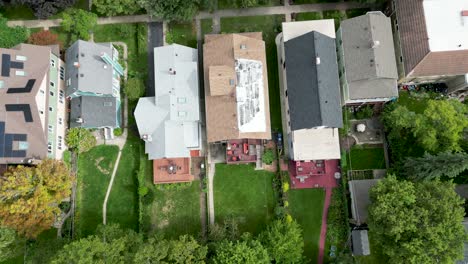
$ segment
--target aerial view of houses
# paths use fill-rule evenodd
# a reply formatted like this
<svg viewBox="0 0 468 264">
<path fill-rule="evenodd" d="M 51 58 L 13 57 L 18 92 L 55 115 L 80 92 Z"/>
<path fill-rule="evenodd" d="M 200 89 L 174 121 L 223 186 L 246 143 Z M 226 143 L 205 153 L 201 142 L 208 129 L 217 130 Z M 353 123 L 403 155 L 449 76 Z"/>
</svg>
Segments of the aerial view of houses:
<svg viewBox="0 0 468 264">
<path fill-rule="evenodd" d="M 468 263 L 468 0 L 203 0 L 48 0 L 0 1 L 0 263 L 248 263 L 415 263 Z"/>
</svg>

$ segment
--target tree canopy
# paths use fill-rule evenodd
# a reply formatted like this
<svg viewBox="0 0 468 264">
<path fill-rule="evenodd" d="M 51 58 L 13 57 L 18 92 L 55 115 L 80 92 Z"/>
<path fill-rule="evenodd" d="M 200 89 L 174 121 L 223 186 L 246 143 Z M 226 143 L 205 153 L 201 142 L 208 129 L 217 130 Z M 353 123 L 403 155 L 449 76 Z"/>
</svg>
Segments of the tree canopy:
<svg viewBox="0 0 468 264">
<path fill-rule="evenodd" d="M 188 21 L 194 18 L 197 13 L 199 8 L 200 0 L 138 0 L 139 4 L 146 9 L 149 14 L 155 17 L 170 21 Z"/>
<path fill-rule="evenodd" d="M 64 31 L 70 33 L 72 41 L 80 39 L 85 40 L 89 40 L 90 34 L 89 34 L 94 28 L 97 24 L 97 15 L 93 13 L 85 11 L 86 10 L 70 8 L 65 11 L 62 16 L 63 19 L 61 25 Z"/>
<path fill-rule="evenodd" d="M 393 158 L 400 159 L 409 156 L 420 156 L 425 152 L 433 153 L 460 151 L 462 142 L 464 139 L 464 131 L 468 125 L 468 106 L 461 103 L 453 99 L 438 100 L 428 99 L 419 112 L 412 111 L 405 105 L 399 102 L 390 106 L 384 112 L 383 117 L 393 155 L 400 155 Z M 416 147 L 419 151 L 413 151 Z"/>
<path fill-rule="evenodd" d="M 369 208 L 369 218 L 368 222 L 371 238 L 378 249 L 383 255 L 389 259 L 389 263 L 454 263 L 454 261 L 462 258 L 463 248 L 466 237 L 464 228 L 462 224 L 464 217 L 463 200 L 454 192 L 454 184 L 450 182 L 430 181 L 418 182 L 400 181 L 394 176 L 389 176 L 378 183 L 370 192 L 372 202 Z"/>
<path fill-rule="evenodd" d="M 213 259 L 213 263 L 222 264 L 235 264 L 240 263 L 253 264 L 262 263 L 266 264 L 271 262 L 267 251 L 259 241 L 248 238 L 240 241 L 231 242 L 233 241 L 227 241 L 227 240 L 220 243 L 216 248 L 216 254 Z"/>
<path fill-rule="evenodd" d="M 93 5 L 95 6 L 98 13 L 108 16 L 114 16 L 123 14 L 126 15 L 134 14 L 136 12 L 141 9 L 136 0 L 93 0 Z"/>
<path fill-rule="evenodd" d="M 56 14 L 60 11 L 67 8 L 71 7 L 75 4 L 75 0 L 17 0 L 16 3 L 26 5 L 32 8 L 35 16 L 40 19 L 45 19 Z"/>
<path fill-rule="evenodd" d="M 58 39 L 58 35 L 53 33 L 48 30 L 41 30 L 30 35 L 27 41 L 30 44 L 47 46 L 45 45 L 57 45 L 62 46 L 62 42 Z"/>
<path fill-rule="evenodd" d="M 21 239 L 13 229 L 5 228 L 1 228 L 0 226 L 0 262 L 2 262 L 14 257 L 18 256 L 21 252 L 21 248 L 24 247 L 24 239 Z"/>
<path fill-rule="evenodd" d="M 29 35 L 29 29 L 20 26 L 10 27 L 7 24 L 7 19 L 5 18 L 0 14 L 0 30 L 1 34 L 0 41 L 0 48 L 10 48 L 18 44 L 25 42 Z"/>
<path fill-rule="evenodd" d="M 275 263 L 302 263 L 303 251 L 303 244 L 302 229 L 296 221 L 289 222 L 281 220 L 276 220 L 268 226 L 266 230 L 259 236 L 272 259 Z"/>
<path fill-rule="evenodd" d="M 63 199 L 70 196 L 73 177 L 70 174 L 65 164 L 59 161 L 48 159 L 43 161 L 36 167 L 31 167 L 19 166 L 10 168 L 0 179 L 0 217 L 1 225 L 14 229 L 20 234 L 30 238 L 34 238 L 43 231 L 50 228 L 55 220 L 60 211 L 58 206 Z"/>
<path fill-rule="evenodd" d="M 416 158 L 410 157 L 405 160 L 403 167 L 403 171 L 408 178 L 416 180 L 431 180 L 440 177 L 445 176 L 450 178 L 454 178 L 468 168 L 468 154 L 462 152 L 458 153 L 453 153 L 448 152 L 432 155 L 427 153 L 422 157 Z"/>
<path fill-rule="evenodd" d="M 79 153 L 87 152 L 88 151 L 96 145 L 96 139 L 89 130 L 88 130 L 84 128 L 72 128 L 68 130 L 66 137 L 66 143 L 69 148 L 75 150 Z"/>
</svg>

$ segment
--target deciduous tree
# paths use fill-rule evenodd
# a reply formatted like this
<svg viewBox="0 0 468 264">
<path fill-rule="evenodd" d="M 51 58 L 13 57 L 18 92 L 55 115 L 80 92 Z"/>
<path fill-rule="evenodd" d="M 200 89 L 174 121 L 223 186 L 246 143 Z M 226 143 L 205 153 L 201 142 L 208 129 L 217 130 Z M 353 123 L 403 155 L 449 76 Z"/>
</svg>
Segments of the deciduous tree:
<svg viewBox="0 0 468 264">
<path fill-rule="evenodd" d="M 165 20 L 172 21 L 188 21 L 194 18 L 197 13 L 199 8 L 200 0 L 138 0 L 140 5 L 147 10 L 148 14 Z"/>
<path fill-rule="evenodd" d="M 141 7 L 138 5 L 136 0 L 93 0 L 93 5 L 95 6 L 98 13 L 108 16 L 115 16 L 121 14 L 127 14 L 125 15 L 133 14 L 138 11 Z"/>
<path fill-rule="evenodd" d="M 270 261 L 267 250 L 265 249 L 259 241 L 251 239 L 242 239 L 244 240 L 234 242 L 230 241 L 224 241 L 219 244 L 216 249 L 216 253 L 213 259 L 213 262 L 219 264 L 235 264 L 240 263 L 253 264 L 270 263 Z"/>
<path fill-rule="evenodd" d="M 25 41 L 28 38 L 29 34 L 29 29 L 20 26 L 10 27 L 7 24 L 7 19 L 5 18 L 0 14 L 0 30 L 1 34 L 0 41 L 0 48 L 10 48 Z"/>
<path fill-rule="evenodd" d="M 30 35 L 27 41 L 29 44 L 40 45 L 57 45 L 62 46 L 62 42 L 58 39 L 58 35 L 53 33 L 48 30 L 41 30 Z"/>
<path fill-rule="evenodd" d="M 440 177 L 445 176 L 451 178 L 455 177 L 468 168 L 468 154 L 460 152 L 461 153 L 453 153 L 447 152 L 445 153 L 441 153 L 436 155 L 432 155 L 427 153 L 423 157 L 417 158 L 407 158 L 404 164 L 403 169 L 407 177 L 411 179 L 418 180 L 431 180 Z"/>
<path fill-rule="evenodd" d="M 24 246 L 24 239 L 20 238 L 15 231 L 15 230 L 7 228 L 1 228 L 0 226 L 0 262 L 2 262 L 14 257 L 19 256 L 17 255 L 21 254 L 21 250 Z"/>
<path fill-rule="evenodd" d="M 303 240 L 301 227 L 295 221 L 289 222 L 281 220 L 276 220 L 270 224 L 264 232 L 260 236 L 261 241 L 267 250 L 272 260 L 276 263 L 302 263 L 303 259 Z"/>
<path fill-rule="evenodd" d="M 370 192 L 372 204 L 369 208 L 369 218 L 368 222 L 371 237 L 381 253 L 389 259 L 389 263 L 454 263 L 454 261 L 462 258 L 464 242 L 467 238 L 462 223 L 464 217 L 463 200 L 454 192 L 454 184 L 450 182 L 430 181 L 418 182 L 400 181 L 394 176 L 390 176 L 379 182 Z"/>
<path fill-rule="evenodd" d="M 71 34 L 71 39 L 74 40 L 81 39 L 85 40 L 89 40 L 90 34 L 89 34 L 94 28 L 97 24 L 97 15 L 93 13 L 80 9 L 74 9 L 73 8 L 66 10 L 63 14 L 62 18 L 63 18 L 61 25 L 63 30 Z"/>
<path fill-rule="evenodd" d="M 17 3 L 21 4 L 26 5 L 32 8 L 36 17 L 40 19 L 45 19 L 56 14 L 60 11 L 67 8 L 72 6 L 75 4 L 75 0 L 17 0 Z"/>
<path fill-rule="evenodd" d="M 43 161 L 36 167 L 31 167 L 19 166 L 9 169 L 0 180 L 0 217 L 1 225 L 14 229 L 20 234 L 30 238 L 34 238 L 43 231 L 50 228 L 54 221 L 56 216 L 61 212 L 58 206 L 62 200 L 70 195 L 71 191 L 71 185 L 73 178 L 64 164 L 59 161 L 47 159 Z"/>
<path fill-rule="evenodd" d="M 66 140 L 67 146 L 71 149 L 75 150 L 79 153 L 87 152 L 88 151 L 96 145 L 96 139 L 89 130 L 82 128 L 73 128 L 69 129 L 66 136 Z"/>
</svg>

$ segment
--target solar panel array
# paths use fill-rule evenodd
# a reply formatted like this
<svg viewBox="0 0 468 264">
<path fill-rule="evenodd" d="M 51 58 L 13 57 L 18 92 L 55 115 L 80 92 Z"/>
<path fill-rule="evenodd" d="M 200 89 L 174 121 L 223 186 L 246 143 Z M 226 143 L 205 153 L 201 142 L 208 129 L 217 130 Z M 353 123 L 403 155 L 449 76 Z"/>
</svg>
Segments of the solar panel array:
<svg viewBox="0 0 468 264">
<path fill-rule="evenodd" d="M 24 64 L 23 62 L 19 62 L 11 61 L 11 55 L 9 54 L 2 54 L 2 63 L 1 76 L 5 77 L 9 77 L 10 75 L 10 70 L 11 68 L 16 69 L 22 69 L 24 68 Z"/>
<path fill-rule="evenodd" d="M 27 154 L 25 150 L 13 150 L 13 143 L 16 141 L 27 141 L 27 135 L 25 134 L 9 134 L 5 133 L 5 122 L 0 122 L 0 157 L 12 157 L 19 158 L 26 157 Z"/>
</svg>

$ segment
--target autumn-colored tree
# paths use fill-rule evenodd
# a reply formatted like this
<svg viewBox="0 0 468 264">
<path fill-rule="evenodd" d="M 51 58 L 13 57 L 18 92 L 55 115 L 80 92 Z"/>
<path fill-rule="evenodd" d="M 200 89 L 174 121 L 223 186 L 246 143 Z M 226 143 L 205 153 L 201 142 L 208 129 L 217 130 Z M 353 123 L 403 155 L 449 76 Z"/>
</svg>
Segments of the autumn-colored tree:
<svg viewBox="0 0 468 264">
<path fill-rule="evenodd" d="M 58 39 L 58 35 L 53 33 L 48 30 L 42 30 L 31 34 L 27 41 L 29 44 L 40 45 L 58 45 L 62 48 L 62 42 Z"/>
<path fill-rule="evenodd" d="M 73 178 L 63 162 L 50 159 L 42 161 L 37 167 L 31 167 L 19 166 L 11 168 L 0 179 L 0 225 L 14 229 L 20 234 L 30 238 L 34 238 L 43 231 L 49 229 L 53 223 L 60 210 L 58 206 L 62 200 L 70 195 L 72 182 Z"/>
</svg>

